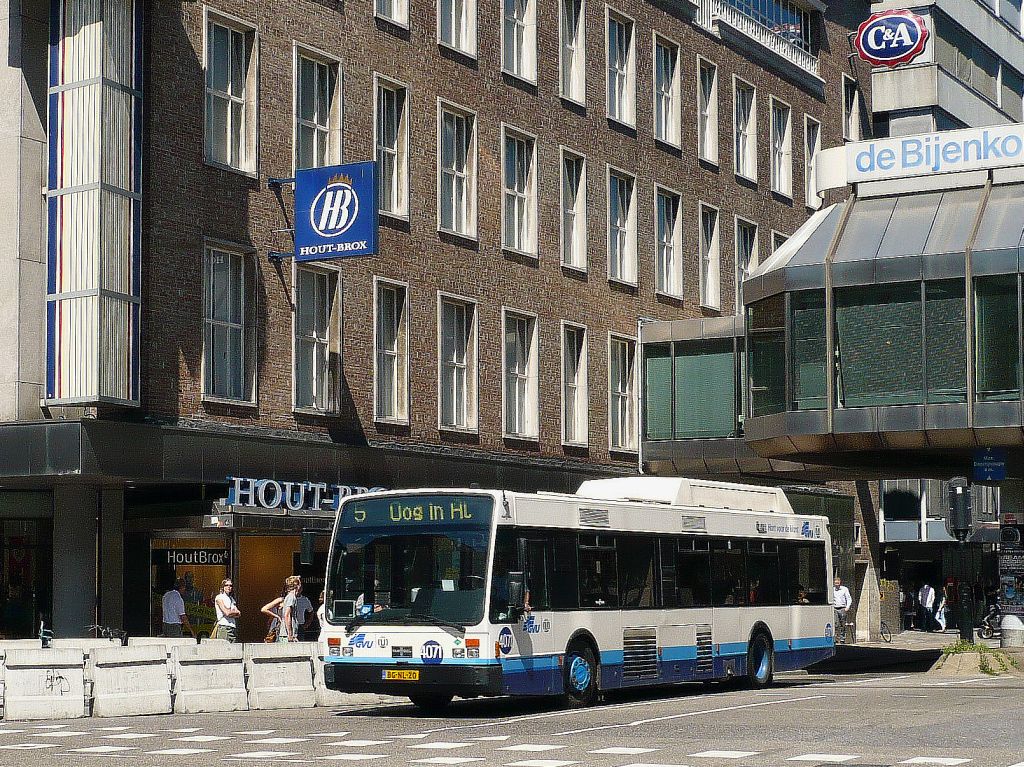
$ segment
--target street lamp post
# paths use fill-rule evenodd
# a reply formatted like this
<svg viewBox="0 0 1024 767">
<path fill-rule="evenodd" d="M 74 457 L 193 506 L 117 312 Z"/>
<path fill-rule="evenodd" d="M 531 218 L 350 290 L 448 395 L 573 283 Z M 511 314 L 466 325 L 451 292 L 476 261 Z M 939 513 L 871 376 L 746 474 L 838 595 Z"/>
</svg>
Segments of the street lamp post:
<svg viewBox="0 0 1024 767">
<path fill-rule="evenodd" d="M 959 543 L 960 567 L 961 574 L 958 592 L 960 636 L 962 641 L 974 644 L 973 592 L 969 582 L 969 574 L 967 558 L 967 542 L 972 526 L 972 511 L 971 490 L 966 478 L 958 477 L 950 481 L 949 491 L 950 497 L 949 529 Z"/>
</svg>

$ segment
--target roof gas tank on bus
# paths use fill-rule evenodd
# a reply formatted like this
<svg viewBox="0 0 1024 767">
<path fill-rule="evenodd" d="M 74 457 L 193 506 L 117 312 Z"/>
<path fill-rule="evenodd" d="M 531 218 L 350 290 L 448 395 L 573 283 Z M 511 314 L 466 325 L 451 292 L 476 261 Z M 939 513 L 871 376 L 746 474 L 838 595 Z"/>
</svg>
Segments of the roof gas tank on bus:
<svg viewBox="0 0 1024 767">
<path fill-rule="evenodd" d="M 653 477 L 630 477 L 584 481 L 579 488 L 575 496 L 583 498 L 665 504 L 673 506 L 700 507 L 786 514 L 795 514 L 791 505 L 781 488 L 683 478 Z"/>
</svg>

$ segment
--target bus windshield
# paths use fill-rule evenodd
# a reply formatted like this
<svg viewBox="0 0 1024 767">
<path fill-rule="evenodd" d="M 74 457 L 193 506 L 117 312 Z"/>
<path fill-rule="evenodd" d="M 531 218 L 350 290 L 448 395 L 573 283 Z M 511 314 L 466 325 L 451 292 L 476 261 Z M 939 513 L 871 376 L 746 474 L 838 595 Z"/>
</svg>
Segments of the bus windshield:
<svg viewBox="0 0 1024 767">
<path fill-rule="evenodd" d="M 336 530 L 326 596 L 335 623 L 360 624 L 444 625 L 458 627 L 476 624 L 482 619 L 485 594 L 486 568 L 493 499 L 486 496 L 444 494 L 397 496 L 349 501 L 344 505 Z"/>
</svg>

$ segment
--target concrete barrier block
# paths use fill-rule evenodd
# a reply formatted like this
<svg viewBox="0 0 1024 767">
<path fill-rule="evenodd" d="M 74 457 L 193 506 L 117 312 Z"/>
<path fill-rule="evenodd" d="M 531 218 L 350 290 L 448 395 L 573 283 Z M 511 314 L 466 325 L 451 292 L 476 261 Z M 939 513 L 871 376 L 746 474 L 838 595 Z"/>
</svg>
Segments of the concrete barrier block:
<svg viewBox="0 0 1024 767">
<path fill-rule="evenodd" d="M 317 644 L 312 642 L 293 642 L 295 643 L 249 644 L 244 646 L 244 658 L 248 689 L 249 709 L 309 708 L 315 706 L 316 696 L 314 684 L 313 659 L 317 651 Z"/>
<path fill-rule="evenodd" d="M 174 713 L 195 713 L 240 711 L 249 709 L 243 661 L 243 646 L 218 640 L 191 647 L 174 647 L 172 651 L 172 663 L 175 680 Z"/>
<path fill-rule="evenodd" d="M 326 687 L 324 677 L 324 663 L 321 657 L 314 656 L 314 671 L 315 705 L 319 707 L 331 707 L 373 705 L 381 703 L 384 697 L 374 693 L 345 693 L 330 689 Z"/>
<path fill-rule="evenodd" d="M 98 638 L 53 638 L 51 647 L 55 649 L 81 649 L 87 653 L 94 648 L 120 647 L 122 643 L 118 640 Z"/>
<path fill-rule="evenodd" d="M 92 650 L 87 663 L 87 678 L 92 680 L 93 715 L 103 717 L 170 713 L 172 709 L 166 652 L 162 645 L 128 647 L 97 647 Z"/>
<path fill-rule="evenodd" d="M 4 720 L 68 719 L 86 716 L 84 650 L 66 647 L 65 649 L 14 649 L 7 651 L 5 660 L 4 699 Z"/>
<path fill-rule="evenodd" d="M 130 637 L 128 640 L 128 647 L 143 646 L 164 646 L 168 648 L 168 654 L 171 647 L 186 646 L 194 646 L 197 644 L 196 640 L 190 637 L 176 638 L 152 637 Z"/>
</svg>

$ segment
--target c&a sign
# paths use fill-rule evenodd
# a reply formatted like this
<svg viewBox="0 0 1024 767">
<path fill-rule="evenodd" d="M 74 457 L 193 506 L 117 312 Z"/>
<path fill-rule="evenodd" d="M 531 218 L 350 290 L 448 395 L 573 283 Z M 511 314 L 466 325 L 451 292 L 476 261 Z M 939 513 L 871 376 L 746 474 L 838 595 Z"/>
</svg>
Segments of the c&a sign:
<svg viewBox="0 0 1024 767">
<path fill-rule="evenodd" d="M 895 10 L 872 15 L 859 26 L 855 39 L 855 46 L 861 59 L 875 66 L 885 66 L 892 67 L 910 62 L 924 51 L 929 33 L 923 17 L 906 10 Z"/>
<path fill-rule="evenodd" d="M 295 261 L 305 261 L 371 255 L 377 252 L 378 222 L 375 165 L 373 161 L 300 170 L 295 175 Z"/>
</svg>

